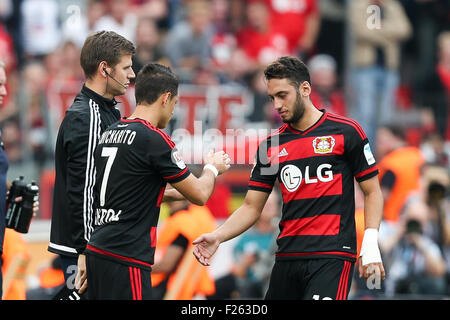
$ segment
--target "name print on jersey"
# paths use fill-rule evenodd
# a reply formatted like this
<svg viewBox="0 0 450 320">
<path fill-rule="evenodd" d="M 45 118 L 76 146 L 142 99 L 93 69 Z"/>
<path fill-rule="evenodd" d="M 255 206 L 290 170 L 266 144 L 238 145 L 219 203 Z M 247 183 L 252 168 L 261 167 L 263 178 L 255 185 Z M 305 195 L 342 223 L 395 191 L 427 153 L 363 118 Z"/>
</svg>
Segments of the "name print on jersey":
<svg viewBox="0 0 450 320">
<path fill-rule="evenodd" d="M 123 210 L 119 210 L 117 213 L 115 210 L 111 209 L 102 209 L 98 208 L 96 209 L 95 218 L 95 225 L 99 226 L 108 223 L 116 221 L 119 221 L 119 217 Z"/>
<path fill-rule="evenodd" d="M 131 145 L 133 142 L 136 136 L 136 132 L 132 130 L 108 130 L 103 133 L 99 142 L 99 144 L 113 143 L 117 143 L 119 144 L 121 143 Z"/>
</svg>

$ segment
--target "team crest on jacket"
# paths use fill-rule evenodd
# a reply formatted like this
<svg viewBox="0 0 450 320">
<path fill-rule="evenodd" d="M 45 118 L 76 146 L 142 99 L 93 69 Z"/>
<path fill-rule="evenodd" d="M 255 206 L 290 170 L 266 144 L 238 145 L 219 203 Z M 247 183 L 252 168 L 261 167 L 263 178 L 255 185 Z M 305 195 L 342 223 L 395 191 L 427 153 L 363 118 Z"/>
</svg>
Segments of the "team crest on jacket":
<svg viewBox="0 0 450 320">
<path fill-rule="evenodd" d="M 331 136 L 324 136 L 320 137 L 316 137 L 313 141 L 314 152 L 320 154 L 330 153 L 332 152 L 335 145 L 335 139 Z"/>
</svg>

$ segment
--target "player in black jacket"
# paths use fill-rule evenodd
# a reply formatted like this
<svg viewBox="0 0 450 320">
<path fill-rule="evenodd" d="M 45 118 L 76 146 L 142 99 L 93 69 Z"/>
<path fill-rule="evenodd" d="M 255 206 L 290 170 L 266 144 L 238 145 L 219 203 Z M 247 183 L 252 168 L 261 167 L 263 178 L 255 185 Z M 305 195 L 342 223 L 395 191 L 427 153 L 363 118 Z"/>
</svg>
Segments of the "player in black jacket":
<svg viewBox="0 0 450 320">
<path fill-rule="evenodd" d="M 194 253 L 201 264 L 208 265 L 211 257 L 221 243 L 234 237 L 248 229 L 259 217 L 276 179 L 279 180 L 284 204 L 280 224 L 280 233 L 277 239 L 276 261 L 272 272 L 266 299 L 346 299 L 350 288 L 353 269 L 356 258 L 356 234 L 354 216 L 354 178 L 358 182 L 365 196 L 365 232 L 360 254 L 360 276 L 384 278 L 384 270 L 377 241 L 379 224 L 382 216 L 383 200 L 377 176 L 378 170 L 365 133 L 354 120 L 331 114 L 324 110 L 318 110 L 310 101 L 311 86 L 308 69 L 298 58 L 282 57 L 267 67 L 265 71 L 269 95 L 272 99 L 276 110 L 285 124 L 260 144 L 249 182 L 249 190 L 242 206 L 235 211 L 226 222 L 213 232 L 196 238 Z"/>
<path fill-rule="evenodd" d="M 80 62 L 86 77 L 86 81 L 73 103 L 66 113 L 58 131 L 55 154 L 55 164 L 56 174 L 54 190 L 50 240 L 48 250 L 61 256 L 66 280 L 72 274 L 76 272 L 78 255 L 83 251 L 93 229 L 93 190 L 95 183 L 94 152 L 101 135 L 107 127 L 120 119 L 120 113 L 116 106 L 115 96 L 124 94 L 131 80 L 135 75 L 132 69 L 132 56 L 135 52 L 135 47 L 130 41 L 113 32 L 100 31 L 91 35 L 87 38 L 81 51 Z"/>
</svg>

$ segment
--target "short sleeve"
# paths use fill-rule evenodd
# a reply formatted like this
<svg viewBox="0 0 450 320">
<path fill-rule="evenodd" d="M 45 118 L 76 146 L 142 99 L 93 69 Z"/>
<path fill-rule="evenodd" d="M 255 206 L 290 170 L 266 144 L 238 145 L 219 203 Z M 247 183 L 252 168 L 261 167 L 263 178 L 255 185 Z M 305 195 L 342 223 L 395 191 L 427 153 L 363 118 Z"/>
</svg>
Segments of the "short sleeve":
<svg viewBox="0 0 450 320">
<path fill-rule="evenodd" d="M 181 181 L 189 176 L 190 172 L 182 158 L 180 153 L 173 142 L 170 137 L 161 132 L 154 132 L 154 137 L 155 143 L 153 143 L 150 152 L 151 163 L 153 164 L 156 170 L 166 182 L 173 183 Z"/>
<path fill-rule="evenodd" d="M 355 179 L 359 182 L 366 180 L 375 176 L 378 174 L 378 169 L 376 161 L 371 149 L 369 141 L 361 127 L 358 125 L 349 129 L 346 138 L 345 152 Z"/>
<path fill-rule="evenodd" d="M 278 169 L 276 165 L 271 163 L 268 156 L 268 152 L 270 145 L 270 143 L 267 139 L 260 144 L 256 153 L 253 167 L 248 185 L 248 189 L 251 190 L 260 191 L 269 193 L 272 191 L 276 178 L 278 174 Z"/>
</svg>

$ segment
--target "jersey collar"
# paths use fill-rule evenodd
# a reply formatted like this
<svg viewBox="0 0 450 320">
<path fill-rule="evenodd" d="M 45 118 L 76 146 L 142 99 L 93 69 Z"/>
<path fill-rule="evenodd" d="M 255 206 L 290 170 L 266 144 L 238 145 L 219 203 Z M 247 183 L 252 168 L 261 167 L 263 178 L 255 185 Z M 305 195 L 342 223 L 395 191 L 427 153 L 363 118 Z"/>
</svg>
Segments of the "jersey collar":
<svg viewBox="0 0 450 320">
<path fill-rule="evenodd" d="M 110 107 L 115 107 L 118 102 L 113 98 L 114 99 L 109 99 L 102 96 L 97 93 L 89 88 L 84 84 L 83 85 L 82 92 L 84 93 L 94 100 L 98 103 L 105 106 Z"/>
<path fill-rule="evenodd" d="M 322 115 L 314 124 L 304 131 L 293 128 L 290 124 L 287 125 L 288 129 L 293 133 L 298 134 L 305 135 L 309 133 L 313 130 L 319 126 L 324 122 L 328 115 L 328 112 L 324 109 L 319 109 L 319 110 L 324 113 Z"/>
</svg>

